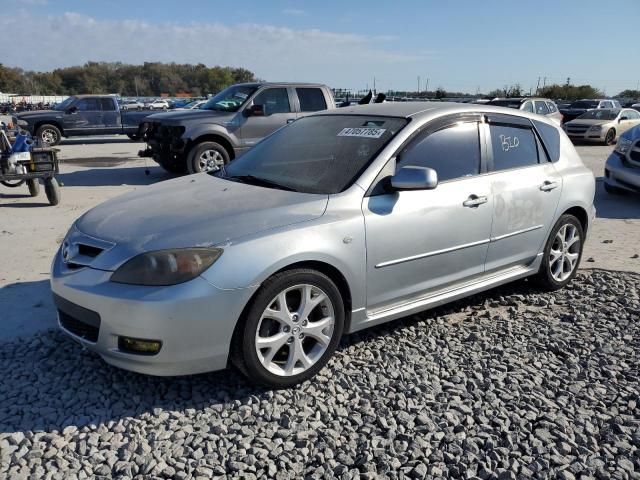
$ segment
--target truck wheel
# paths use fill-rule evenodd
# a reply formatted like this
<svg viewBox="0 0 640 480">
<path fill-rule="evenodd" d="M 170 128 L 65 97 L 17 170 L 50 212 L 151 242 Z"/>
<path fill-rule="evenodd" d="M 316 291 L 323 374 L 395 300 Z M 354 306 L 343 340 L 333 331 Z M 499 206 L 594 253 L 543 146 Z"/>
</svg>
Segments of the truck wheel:
<svg viewBox="0 0 640 480">
<path fill-rule="evenodd" d="M 187 166 L 190 174 L 213 171 L 217 171 L 223 166 L 229 163 L 230 159 L 229 154 L 223 146 L 215 142 L 202 142 L 194 147 L 189 154 L 187 160 Z"/>
<path fill-rule="evenodd" d="M 40 191 L 40 184 L 38 178 L 33 178 L 35 179 L 29 179 L 27 180 L 27 184 L 31 197 L 36 197 L 39 195 Z"/>
<path fill-rule="evenodd" d="M 45 179 L 45 192 L 50 205 L 54 206 L 59 204 L 60 200 L 60 188 L 58 183 L 54 176 L 53 177 Z"/>
<path fill-rule="evenodd" d="M 60 130 L 55 125 L 47 124 L 43 124 L 37 129 L 36 133 L 36 137 L 40 139 L 44 142 L 51 146 L 59 145 L 62 136 Z"/>
</svg>

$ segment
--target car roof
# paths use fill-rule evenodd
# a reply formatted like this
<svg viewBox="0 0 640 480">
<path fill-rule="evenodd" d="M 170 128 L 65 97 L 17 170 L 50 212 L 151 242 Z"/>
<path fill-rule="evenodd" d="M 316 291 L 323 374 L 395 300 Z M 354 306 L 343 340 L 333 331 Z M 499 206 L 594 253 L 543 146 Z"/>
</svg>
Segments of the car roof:
<svg viewBox="0 0 640 480">
<path fill-rule="evenodd" d="M 553 100 L 547 98 L 541 97 L 497 97 L 491 100 L 490 101 L 490 102 L 495 101 L 505 101 L 522 102 L 530 100 L 547 101 L 551 101 Z"/>
<path fill-rule="evenodd" d="M 436 117 L 449 114 L 462 113 L 498 113 L 516 116 L 531 118 L 541 121 L 546 121 L 545 117 L 518 110 L 484 104 L 479 104 L 448 102 L 387 102 L 375 104 L 354 105 L 333 109 L 326 110 L 315 113 L 314 115 L 356 115 L 379 116 L 410 118 Z"/>
<path fill-rule="evenodd" d="M 318 83 L 293 82 L 292 82 L 249 82 L 245 83 L 235 84 L 240 85 L 252 87 L 273 86 L 300 86 L 325 87 L 326 85 Z"/>
<path fill-rule="evenodd" d="M 77 95 L 71 95 L 77 98 L 93 98 L 97 97 L 102 98 L 114 98 L 117 96 L 114 94 L 81 94 Z"/>
</svg>

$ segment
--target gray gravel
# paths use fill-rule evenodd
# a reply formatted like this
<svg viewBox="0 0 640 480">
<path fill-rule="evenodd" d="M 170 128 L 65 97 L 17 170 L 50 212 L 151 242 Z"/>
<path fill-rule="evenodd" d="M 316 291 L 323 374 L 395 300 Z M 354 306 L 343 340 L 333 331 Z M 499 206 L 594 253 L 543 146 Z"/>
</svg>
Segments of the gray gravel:
<svg viewBox="0 0 640 480">
<path fill-rule="evenodd" d="M 227 475 L 248 478 L 477 478 L 486 479 L 547 478 L 551 479 L 640 478 L 640 312 L 639 275 L 595 271 L 582 273 L 567 290 L 543 295 L 523 282 L 346 338 L 330 364 L 315 380 L 290 390 L 270 391 L 253 387 L 232 371 L 170 379 L 148 377 L 112 368 L 56 331 L 42 334 L 31 339 L 0 345 L 0 478 L 209 478 Z"/>
</svg>

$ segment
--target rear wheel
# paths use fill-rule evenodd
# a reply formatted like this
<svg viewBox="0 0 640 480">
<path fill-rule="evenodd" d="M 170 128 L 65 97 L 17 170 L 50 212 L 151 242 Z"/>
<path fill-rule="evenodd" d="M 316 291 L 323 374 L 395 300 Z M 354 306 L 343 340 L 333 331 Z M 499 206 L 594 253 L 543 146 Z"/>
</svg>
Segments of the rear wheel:
<svg viewBox="0 0 640 480">
<path fill-rule="evenodd" d="M 49 202 L 53 206 L 58 205 L 60 201 L 60 189 L 59 185 L 57 181 L 53 176 L 49 178 L 45 179 L 44 184 L 45 182 L 45 193 Z"/>
<path fill-rule="evenodd" d="M 282 388 L 302 382 L 314 376 L 327 362 L 335 350 L 342 335 L 344 323 L 344 305 L 339 291 L 331 279 L 316 270 L 298 269 L 276 274 L 264 283 L 249 306 L 234 335 L 231 361 L 251 380 L 271 387 Z"/>
<path fill-rule="evenodd" d="M 576 275 L 583 251 L 584 233 L 580 221 L 572 215 L 566 214 L 561 216 L 554 226 L 548 239 L 545 248 L 542 262 L 538 274 L 538 281 L 545 288 L 549 290 L 557 290 L 567 285 Z"/>
<path fill-rule="evenodd" d="M 40 191 L 40 184 L 38 178 L 33 178 L 35 179 L 29 179 L 27 180 L 27 184 L 31 197 L 35 197 L 39 195 Z"/>
<path fill-rule="evenodd" d="M 217 171 L 225 165 L 229 163 L 230 159 L 229 154 L 223 146 L 215 142 L 207 142 L 198 143 L 189 153 L 187 161 L 187 167 L 190 174 L 196 173 L 213 171 Z"/>
<path fill-rule="evenodd" d="M 604 142 L 605 145 L 613 145 L 615 141 L 616 134 L 615 130 L 612 128 L 607 131 Z"/>
</svg>

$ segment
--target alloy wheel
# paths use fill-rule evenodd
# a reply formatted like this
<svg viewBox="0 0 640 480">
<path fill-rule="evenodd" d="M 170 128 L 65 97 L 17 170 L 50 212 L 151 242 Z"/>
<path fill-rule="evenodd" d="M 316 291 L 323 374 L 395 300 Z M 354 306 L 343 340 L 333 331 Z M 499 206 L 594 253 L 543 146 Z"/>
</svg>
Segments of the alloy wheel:
<svg viewBox="0 0 640 480">
<path fill-rule="evenodd" d="M 577 228 L 571 224 L 565 224 L 557 232 L 550 250 L 549 259 L 549 267 L 551 275 L 557 282 L 563 282 L 570 277 L 577 266 L 581 249 L 581 239 Z"/>
<path fill-rule="evenodd" d="M 259 361 L 265 369 L 277 376 L 288 377 L 302 373 L 310 368 L 321 359 L 329 346 L 333 335 L 336 320 L 334 306 L 329 297 L 323 290 L 316 286 L 308 284 L 302 284 L 287 288 L 274 297 L 262 314 L 255 335 L 255 347 Z"/>
<path fill-rule="evenodd" d="M 216 150 L 204 150 L 200 155 L 198 162 L 199 170 L 202 172 L 216 171 L 220 169 L 224 164 L 224 158 L 221 153 Z"/>
<path fill-rule="evenodd" d="M 40 134 L 42 141 L 47 143 L 51 145 L 56 143 L 58 139 L 57 133 L 52 129 L 44 129 Z"/>
</svg>

